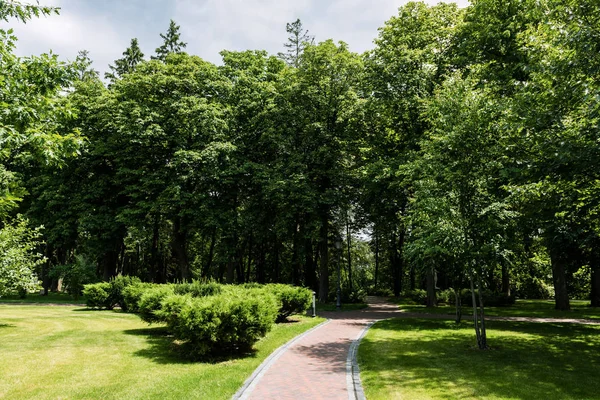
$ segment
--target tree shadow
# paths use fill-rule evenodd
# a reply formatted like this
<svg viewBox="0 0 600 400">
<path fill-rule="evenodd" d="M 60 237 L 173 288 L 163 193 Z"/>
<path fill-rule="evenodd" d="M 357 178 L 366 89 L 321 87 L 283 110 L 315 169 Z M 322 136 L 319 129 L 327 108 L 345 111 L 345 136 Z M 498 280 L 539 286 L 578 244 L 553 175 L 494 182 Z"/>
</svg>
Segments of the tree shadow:
<svg viewBox="0 0 600 400">
<path fill-rule="evenodd" d="M 11 324 L 6 324 L 0 323 L 0 328 L 12 328 L 16 326 Z"/>
<path fill-rule="evenodd" d="M 362 369 L 377 372 L 378 384 L 401 386 L 411 390 L 430 390 L 434 393 L 447 390 L 448 397 L 490 397 L 532 399 L 559 398 L 596 398 L 598 394 L 595 382 L 600 371 L 600 329 L 591 325 L 524 323 L 498 321 L 488 321 L 488 341 L 491 347 L 490 352 L 476 349 L 472 323 L 456 324 L 450 321 L 415 319 L 396 319 L 381 322 L 373 326 L 373 330 L 399 331 L 399 336 L 388 333 L 373 341 L 368 335 L 361 343 L 359 353 Z"/>
<path fill-rule="evenodd" d="M 256 350 L 252 349 L 238 352 L 218 352 L 207 355 L 201 358 L 195 358 L 191 356 L 192 353 L 190 347 L 185 343 L 181 343 L 177 342 L 172 334 L 163 326 L 146 328 L 125 330 L 125 334 L 145 337 L 148 344 L 148 348 L 138 350 L 133 353 L 136 356 L 147 358 L 156 363 L 165 365 L 174 364 L 193 364 L 198 363 L 217 364 L 234 360 L 252 357 L 256 357 Z"/>
<path fill-rule="evenodd" d="M 288 350 L 292 352 L 302 354 L 303 356 L 315 361 L 315 364 L 319 365 L 320 369 L 325 372 L 336 373 L 345 373 L 346 369 L 346 359 L 351 341 L 350 339 L 335 343 L 321 343 L 309 346 L 296 346 Z"/>
</svg>

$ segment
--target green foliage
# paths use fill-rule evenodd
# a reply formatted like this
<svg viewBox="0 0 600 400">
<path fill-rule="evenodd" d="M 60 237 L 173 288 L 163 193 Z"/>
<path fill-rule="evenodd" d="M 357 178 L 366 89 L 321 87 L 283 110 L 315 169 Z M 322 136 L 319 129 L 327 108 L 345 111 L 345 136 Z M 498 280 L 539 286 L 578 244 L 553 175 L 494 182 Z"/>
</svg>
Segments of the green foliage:
<svg viewBox="0 0 600 400">
<path fill-rule="evenodd" d="M 282 284 L 268 284 L 263 287 L 267 292 L 272 293 L 280 304 L 277 317 L 277 322 L 285 321 L 290 315 L 303 313 L 312 305 L 312 292 L 310 289 Z"/>
<path fill-rule="evenodd" d="M 214 282 L 203 282 L 195 280 L 189 283 L 181 283 L 173 285 L 174 293 L 178 295 L 183 295 L 188 294 L 193 297 L 201 297 L 215 295 L 221 293 L 223 288 L 221 284 Z"/>
<path fill-rule="evenodd" d="M 174 285 L 157 285 L 144 291 L 138 302 L 139 315 L 144 321 L 149 323 L 164 322 L 159 312 L 162 306 L 161 302 L 169 296 L 175 294 Z"/>
<path fill-rule="evenodd" d="M 168 54 L 177 53 L 181 53 L 187 44 L 180 40 L 180 35 L 179 31 L 180 27 L 171 18 L 168 30 L 167 30 L 166 34 L 160 34 L 160 37 L 164 40 L 163 44 L 155 50 L 156 56 L 150 57 L 153 59 L 158 59 L 164 61 Z"/>
<path fill-rule="evenodd" d="M 38 251 L 39 247 L 42 243 L 42 227 L 31 229 L 27 220 L 20 216 L 10 223 L 4 224 L 0 229 L 0 297 L 14 291 L 25 293 L 29 291 L 34 290 L 38 287 L 38 280 L 35 272 L 38 266 L 44 263 L 45 259 Z"/>
<path fill-rule="evenodd" d="M 168 325 L 177 339 L 183 341 L 186 353 L 195 358 L 200 358 L 217 353 L 222 354 L 245 352 L 251 349 L 257 341 L 270 331 L 277 316 L 278 305 L 274 295 L 267 294 L 261 289 L 239 289 L 223 294 L 199 298 L 191 298 L 183 296 L 179 298 L 170 297 L 165 304 L 172 310 L 176 310 L 168 319 Z"/>
<path fill-rule="evenodd" d="M 110 292 L 111 300 L 113 304 L 118 304 L 124 312 L 129 312 L 128 303 L 125 299 L 124 290 L 128 287 L 142 284 L 140 278 L 133 276 L 123 276 L 121 275 L 110 279 Z"/>
<path fill-rule="evenodd" d="M 360 303 L 365 303 L 367 294 L 365 290 L 359 288 L 355 288 L 351 291 L 347 290 L 342 290 L 342 295 L 341 299 L 342 303 L 349 303 L 353 304 Z"/>
<path fill-rule="evenodd" d="M 142 296 L 145 292 L 152 288 L 156 287 L 158 285 L 151 283 L 145 283 L 135 283 L 127 286 L 123 288 L 122 293 L 123 303 L 121 307 L 128 312 L 135 313 L 139 313 L 139 303 Z"/>
<path fill-rule="evenodd" d="M 111 290 L 112 288 L 110 282 L 98 282 L 100 283 L 90 284 L 84 285 L 83 294 L 86 300 L 87 307 L 99 309 L 112 309 L 116 305 L 113 301 L 111 294 Z"/>
<path fill-rule="evenodd" d="M 427 293 L 425 290 L 421 289 L 415 289 L 413 290 L 408 290 L 404 291 L 401 293 L 401 297 L 403 300 L 407 300 L 416 304 L 424 305 L 427 304 Z"/>
<path fill-rule="evenodd" d="M 63 285 L 63 290 L 70 294 L 76 300 L 79 298 L 86 284 L 96 281 L 96 266 L 83 255 L 77 255 L 73 263 L 69 264 L 55 266 L 50 272 L 49 276 L 56 279 L 62 279 Z"/>
</svg>

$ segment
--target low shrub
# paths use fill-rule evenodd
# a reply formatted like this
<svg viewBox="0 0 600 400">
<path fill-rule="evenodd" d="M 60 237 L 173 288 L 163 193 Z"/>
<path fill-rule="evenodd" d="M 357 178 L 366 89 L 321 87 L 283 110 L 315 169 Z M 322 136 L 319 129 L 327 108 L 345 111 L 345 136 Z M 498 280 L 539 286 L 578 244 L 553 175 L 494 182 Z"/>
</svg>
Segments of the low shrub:
<svg viewBox="0 0 600 400">
<path fill-rule="evenodd" d="M 550 299 L 554 297 L 554 289 L 552 285 L 545 282 L 541 279 L 537 277 L 527 277 L 516 283 L 515 294 L 516 296 L 522 299 Z"/>
<path fill-rule="evenodd" d="M 139 313 L 142 320 L 149 323 L 164 322 L 159 312 L 161 309 L 161 302 L 168 296 L 175 294 L 173 285 L 156 285 L 148 289 L 143 292 L 138 302 Z"/>
<path fill-rule="evenodd" d="M 128 312 L 135 313 L 139 313 L 139 302 L 143 294 L 148 290 L 154 287 L 158 286 L 158 284 L 150 283 L 136 283 L 131 285 L 126 286 L 122 291 L 122 302 L 121 307 Z"/>
<path fill-rule="evenodd" d="M 366 301 L 366 293 L 363 289 L 355 289 L 351 291 L 346 290 L 342 292 L 342 297 L 341 299 L 342 303 L 346 303 L 346 304 L 350 303 L 354 304 L 359 303 L 365 303 Z"/>
<path fill-rule="evenodd" d="M 514 305 L 515 301 L 515 297 L 511 295 L 512 296 L 507 296 L 503 293 L 489 291 L 491 290 L 484 289 L 482 293 L 483 297 L 483 302 L 485 307 L 504 307 Z M 462 289 L 460 292 L 462 306 L 472 307 L 472 297 L 470 289 Z M 455 304 L 455 296 L 453 290 L 449 296 L 450 304 Z M 478 301 L 478 295 L 476 290 L 476 301 Z"/>
<path fill-rule="evenodd" d="M 455 298 L 453 289 L 444 289 L 446 290 L 437 291 L 436 294 L 437 299 L 438 303 L 444 303 L 452 305 L 455 304 L 454 301 Z"/>
<path fill-rule="evenodd" d="M 108 282 L 99 282 L 101 283 L 89 284 L 85 285 L 83 290 L 83 294 L 86 299 L 86 303 L 87 307 L 94 308 L 100 308 L 112 309 L 115 305 L 111 296 L 111 284 Z"/>
<path fill-rule="evenodd" d="M 125 300 L 123 290 L 128 287 L 137 284 L 141 284 L 140 278 L 133 276 L 120 276 L 115 277 L 110 280 L 110 294 L 112 303 L 116 305 L 117 303 L 123 311 L 128 312 L 129 310 L 129 304 Z"/>
<path fill-rule="evenodd" d="M 290 315 L 303 313 L 312 305 L 312 291 L 306 288 L 283 284 L 268 284 L 263 287 L 268 292 L 276 296 L 279 304 L 279 308 L 277 318 L 277 322 L 285 321 Z"/>
<path fill-rule="evenodd" d="M 161 312 L 166 314 L 168 306 L 172 310 L 179 310 L 166 317 L 169 327 L 177 339 L 183 342 L 189 355 L 196 358 L 219 352 L 241 352 L 249 350 L 253 345 L 270 330 L 278 314 L 278 303 L 274 295 L 260 289 L 240 289 L 217 295 L 197 298 L 168 297 L 164 299 L 165 309 Z"/>
<path fill-rule="evenodd" d="M 392 297 L 394 294 L 392 290 L 388 288 L 371 288 L 373 289 L 369 289 L 369 294 L 370 294 L 374 296 L 385 297 Z"/>
<path fill-rule="evenodd" d="M 413 290 L 407 290 L 401 293 L 401 296 L 400 296 L 403 300 L 407 300 L 416 304 L 425 305 L 427 304 L 427 293 L 425 290 L 421 289 L 415 289 Z"/>
<path fill-rule="evenodd" d="M 219 294 L 222 290 L 222 285 L 216 282 L 206 282 L 204 283 L 196 280 L 189 283 L 182 283 L 173 285 L 175 294 L 189 294 L 193 297 L 201 297 Z"/>
</svg>

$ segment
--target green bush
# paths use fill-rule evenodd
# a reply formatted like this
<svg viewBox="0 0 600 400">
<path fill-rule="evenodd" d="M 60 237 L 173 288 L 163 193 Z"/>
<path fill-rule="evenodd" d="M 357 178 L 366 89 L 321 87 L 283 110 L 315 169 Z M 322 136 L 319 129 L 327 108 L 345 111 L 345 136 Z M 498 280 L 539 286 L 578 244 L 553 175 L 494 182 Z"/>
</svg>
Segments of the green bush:
<svg viewBox="0 0 600 400">
<path fill-rule="evenodd" d="M 415 289 L 413 290 L 407 290 L 401 293 L 401 296 L 400 296 L 403 300 L 407 300 L 416 304 L 425 305 L 427 304 L 427 293 L 425 290 L 421 289 Z"/>
<path fill-rule="evenodd" d="M 123 288 L 122 293 L 122 302 L 121 307 L 128 312 L 135 313 L 139 313 L 139 302 L 143 294 L 148 290 L 152 288 L 157 286 L 157 284 L 149 283 L 136 283 L 127 286 Z"/>
<path fill-rule="evenodd" d="M 451 305 L 455 305 L 454 300 L 455 298 L 453 289 L 444 289 L 446 290 L 437 291 L 436 293 L 437 301 L 440 303 L 445 303 Z"/>
<path fill-rule="evenodd" d="M 76 300 L 78 300 L 83 291 L 84 285 L 95 282 L 97 281 L 96 270 L 96 264 L 82 255 L 77 255 L 71 264 L 58 265 L 51 269 L 48 276 L 57 279 L 62 279 L 63 283 L 63 291 L 65 291 Z"/>
<path fill-rule="evenodd" d="M 482 291 L 484 306 L 487 307 L 504 307 L 514 305 L 515 301 L 515 296 L 506 296 L 505 294 L 498 292 L 493 292 L 489 290 L 485 289 Z M 472 297 L 470 289 L 462 289 L 460 292 L 462 306 L 472 307 Z M 454 292 L 451 292 L 450 297 L 449 295 L 450 304 L 454 304 L 455 300 Z M 476 299 L 478 302 L 478 295 L 476 290 Z"/>
<path fill-rule="evenodd" d="M 165 322 L 173 329 L 177 324 L 179 322 L 178 317 L 180 313 L 182 308 L 189 303 L 194 297 L 188 294 L 183 295 L 177 294 L 173 294 L 165 297 L 161 300 L 159 309 L 155 311 L 155 315 L 158 320 Z"/>
<path fill-rule="evenodd" d="M 144 321 L 149 323 L 164 322 L 160 315 L 159 311 L 161 310 L 161 302 L 168 296 L 175 294 L 173 285 L 157 285 L 144 291 L 139 300 L 138 304 L 140 316 Z"/>
<path fill-rule="evenodd" d="M 266 334 L 272 327 L 278 313 L 278 303 L 274 295 L 260 289 L 229 290 L 225 293 L 219 295 L 196 298 L 180 298 L 171 297 L 164 299 L 165 310 L 161 313 L 167 313 L 166 307 L 179 312 L 172 312 L 166 319 L 170 328 L 178 340 L 183 341 L 189 354 L 194 357 L 201 357 L 219 352 L 241 352 L 249 350 L 253 344 Z"/>
<path fill-rule="evenodd" d="M 182 283 L 173 285 L 175 294 L 189 294 L 193 297 L 201 297 L 219 294 L 222 290 L 222 285 L 218 283 L 214 282 L 209 282 L 203 283 L 199 281 L 194 281 L 190 283 Z"/>
<path fill-rule="evenodd" d="M 86 299 L 86 305 L 91 308 L 100 308 L 112 309 L 116 303 L 113 303 L 111 295 L 111 284 L 108 282 L 99 282 L 101 283 L 89 284 L 85 285 L 83 290 L 83 294 Z"/>
<path fill-rule="evenodd" d="M 264 289 L 275 296 L 278 301 L 279 305 L 277 320 L 279 322 L 285 321 L 290 315 L 303 313 L 312 305 L 312 291 L 306 288 L 283 284 L 266 284 Z"/>
<path fill-rule="evenodd" d="M 123 292 L 126 287 L 133 285 L 140 284 L 141 282 L 140 278 L 133 276 L 120 276 L 115 277 L 110 280 L 110 284 L 111 286 L 110 291 L 111 301 L 115 304 L 119 305 L 123 311 L 128 312 L 128 303 L 125 301 Z"/>
<path fill-rule="evenodd" d="M 353 291 L 344 290 L 342 293 L 342 303 L 350 303 L 354 304 L 359 303 L 365 303 L 366 301 L 366 293 L 364 290 L 355 288 Z"/>
<path fill-rule="evenodd" d="M 371 288 L 368 293 L 374 296 L 385 297 L 391 297 L 394 295 L 392 290 L 388 288 L 380 288 L 374 289 L 376 288 Z"/>
<path fill-rule="evenodd" d="M 548 284 L 541 279 L 537 277 L 533 277 L 529 276 L 519 282 L 518 281 L 515 290 L 515 295 L 522 299 L 550 299 L 554 297 L 554 289 L 552 285 Z"/>
</svg>

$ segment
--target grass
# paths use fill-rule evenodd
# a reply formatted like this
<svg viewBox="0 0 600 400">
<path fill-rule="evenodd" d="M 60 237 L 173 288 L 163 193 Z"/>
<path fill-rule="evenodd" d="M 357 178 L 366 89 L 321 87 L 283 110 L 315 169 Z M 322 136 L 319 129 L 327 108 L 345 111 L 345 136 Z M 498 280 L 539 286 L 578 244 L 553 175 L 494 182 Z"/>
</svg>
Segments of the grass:
<svg viewBox="0 0 600 400">
<path fill-rule="evenodd" d="M 354 311 L 363 309 L 369 306 L 365 303 L 349 303 L 341 305 L 341 311 Z M 316 312 L 325 311 L 336 311 L 336 303 L 316 303 Z"/>
<path fill-rule="evenodd" d="M 3 361 L 0 365 L 0 398 L 5 399 L 162 399 L 229 399 L 264 359 L 278 347 L 324 319 L 292 316 L 297 322 L 277 324 L 269 334 L 255 345 L 255 352 L 244 357 L 218 362 L 192 362 L 181 359 L 173 350 L 172 338 L 168 337 L 163 326 L 148 326 L 135 315 L 112 311 L 93 311 L 85 308 L 67 307 L 43 307 L 31 305 L 6 305 L 0 305 L 0 353 Z"/>
<path fill-rule="evenodd" d="M 0 304 L 5 303 L 20 304 L 24 303 L 33 304 L 46 304 L 50 303 L 59 304 L 85 304 L 85 300 L 81 297 L 77 300 L 68 294 L 64 293 L 49 292 L 47 296 L 43 296 L 36 293 L 32 294 L 28 294 L 24 300 L 17 295 L 11 295 L 3 297 L 0 297 Z"/>
<path fill-rule="evenodd" d="M 381 320 L 373 326 L 361 343 L 358 354 L 362 380 L 368 400 L 388 399 L 600 399 L 597 382 L 600 371 L 600 326 L 560 323 L 533 323 L 494 321 L 488 321 L 488 342 L 492 349 L 485 352 L 475 349 L 475 337 L 472 325 L 464 322 L 457 326 L 453 321 L 414 319 Z"/>
<path fill-rule="evenodd" d="M 538 318 L 578 318 L 600 319 L 600 308 L 593 308 L 589 307 L 589 301 L 581 300 L 570 300 L 571 310 L 567 311 L 554 310 L 554 300 L 516 300 L 515 305 L 508 307 L 485 307 L 486 315 L 493 316 L 537 317 Z M 395 299 L 401 309 L 410 312 L 430 314 L 440 314 L 455 315 L 455 309 L 454 305 L 443 305 L 433 308 L 428 308 L 422 305 L 408 304 L 404 301 L 400 299 Z M 469 306 L 462 306 L 463 318 L 468 318 L 473 309 Z"/>
</svg>

